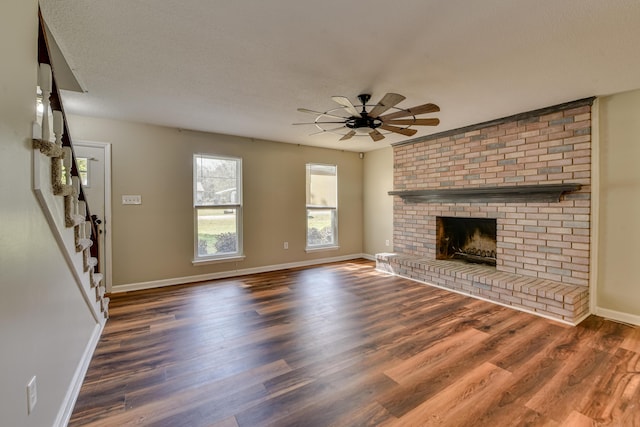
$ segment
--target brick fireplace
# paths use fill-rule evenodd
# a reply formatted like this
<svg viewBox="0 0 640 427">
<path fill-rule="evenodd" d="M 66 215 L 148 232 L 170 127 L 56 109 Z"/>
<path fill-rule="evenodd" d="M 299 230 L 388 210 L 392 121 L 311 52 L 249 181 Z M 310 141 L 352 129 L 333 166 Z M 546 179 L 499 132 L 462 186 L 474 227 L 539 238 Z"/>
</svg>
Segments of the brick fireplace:
<svg viewBox="0 0 640 427">
<path fill-rule="evenodd" d="M 414 279 L 574 324 L 588 315 L 591 185 L 591 108 L 593 97 L 400 143 L 394 144 L 394 218 L 394 254 L 377 254 L 378 268 Z M 441 218 L 475 218 L 495 220 L 495 266 L 471 264 L 437 256 L 441 245 L 438 224 Z"/>
</svg>

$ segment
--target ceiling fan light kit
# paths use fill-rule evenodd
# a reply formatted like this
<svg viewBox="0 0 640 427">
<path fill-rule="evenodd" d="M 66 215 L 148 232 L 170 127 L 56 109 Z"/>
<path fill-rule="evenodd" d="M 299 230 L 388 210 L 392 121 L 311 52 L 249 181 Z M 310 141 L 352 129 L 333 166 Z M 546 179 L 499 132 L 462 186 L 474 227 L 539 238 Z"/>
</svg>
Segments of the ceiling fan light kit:
<svg viewBox="0 0 640 427">
<path fill-rule="evenodd" d="M 418 131 L 411 126 L 435 126 L 439 124 L 439 118 L 416 119 L 416 115 L 432 113 L 440 111 L 437 105 L 429 103 L 406 109 L 396 107 L 405 97 L 395 93 L 387 93 L 378 103 L 372 106 L 367 104 L 371 97 L 368 93 L 358 95 L 360 104 L 356 106 L 345 96 L 333 96 L 332 100 L 338 103 L 340 107 L 323 112 L 316 111 L 304 108 L 298 108 L 298 111 L 316 116 L 315 121 L 306 123 L 294 123 L 294 125 L 314 125 L 320 130 L 310 135 L 328 132 L 341 135 L 341 141 L 350 139 L 355 136 L 368 136 L 374 141 L 378 141 L 386 137 L 377 129 L 406 136 L 414 136 Z M 396 110 L 386 115 L 380 115 L 391 109 Z M 367 107 L 372 107 L 368 112 Z"/>
</svg>

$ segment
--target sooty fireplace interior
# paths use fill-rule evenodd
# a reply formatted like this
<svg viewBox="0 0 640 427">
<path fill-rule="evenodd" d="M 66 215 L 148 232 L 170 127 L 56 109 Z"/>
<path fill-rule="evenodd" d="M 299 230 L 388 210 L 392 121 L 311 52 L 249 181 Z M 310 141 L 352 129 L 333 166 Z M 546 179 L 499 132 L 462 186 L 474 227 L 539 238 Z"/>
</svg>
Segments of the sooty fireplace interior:
<svg viewBox="0 0 640 427">
<path fill-rule="evenodd" d="M 487 218 L 468 218 L 446 217 L 436 217 L 436 259 L 458 259 L 476 263 L 481 263 L 496 266 L 496 220 Z"/>
</svg>

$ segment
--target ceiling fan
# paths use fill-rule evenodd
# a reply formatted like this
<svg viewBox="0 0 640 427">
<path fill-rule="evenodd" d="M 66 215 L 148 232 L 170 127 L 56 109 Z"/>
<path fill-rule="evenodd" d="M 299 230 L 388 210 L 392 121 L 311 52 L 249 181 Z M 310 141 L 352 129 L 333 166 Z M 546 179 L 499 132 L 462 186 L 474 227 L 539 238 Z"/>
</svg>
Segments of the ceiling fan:
<svg viewBox="0 0 640 427">
<path fill-rule="evenodd" d="M 316 115 L 315 121 L 306 123 L 294 123 L 294 125 L 304 125 L 313 124 L 321 131 L 310 134 L 313 135 L 328 132 L 342 135 L 341 140 L 347 140 L 355 136 L 370 136 L 375 142 L 384 138 L 384 134 L 378 130 L 381 129 L 390 133 L 395 133 L 407 136 L 413 136 L 418 132 L 410 126 L 435 126 L 439 124 L 439 118 L 415 118 L 419 115 L 441 111 L 437 105 L 429 103 L 406 109 L 394 107 L 399 103 L 404 100 L 404 96 L 394 93 L 387 93 L 378 103 L 372 106 L 367 104 L 371 97 L 368 93 L 358 95 L 361 104 L 356 106 L 347 97 L 341 96 L 333 96 L 332 100 L 338 103 L 341 107 L 322 112 L 301 108 L 297 110 L 301 112 Z M 396 110 L 384 115 L 380 115 L 391 109 Z M 341 124 L 337 127 L 326 126 L 327 125 Z M 367 107 L 372 107 L 368 112 Z M 359 112 L 357 107 L 362 108 Z M 345 113 L 350 115 L 345 117 Z"/>
</svg>

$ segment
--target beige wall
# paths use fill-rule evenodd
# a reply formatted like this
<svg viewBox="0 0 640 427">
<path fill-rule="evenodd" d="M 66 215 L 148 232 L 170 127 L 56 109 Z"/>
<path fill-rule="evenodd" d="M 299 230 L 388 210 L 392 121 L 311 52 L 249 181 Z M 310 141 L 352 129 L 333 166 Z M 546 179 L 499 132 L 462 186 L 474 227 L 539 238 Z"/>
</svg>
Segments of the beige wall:
<svg viewBox="0 0 640 427">
<path fill-rule="evenodd" d="M 357 153 L 309 147 L 224 135 L 178 130 L 170 128 L 120 121 L 74 116 L 70 118 L 71 132 L 75 141 L 85 140 L 112 143 L 112 165 L 113 209 L 112 228 L 113 250 L 113 286 L 127 285 L 189 277 L 236 270 L 307 261 L 362 253 L 363 230 L 362 223 L 362 162 Z M 193 247 L 192 156 L 195 152 L 239 157 L 243 159 L 244 220 L 243 224 L 245 261 L 192 266 Z M 339 177 L 338 204 L 339 250 L 305 253 L 305 167 L 307 163 L 337 164 Z M 122 194 L 142 195 L 142 206 L 121 205 Z M 285 241 L 289 243 L 289 250 L 282 249 Z"/>
<path fill-rule="evenodd" d="M 393 190 L 393 151 L 391 147 L 381 149 L 365 153 L 364 167 L 364 253 L 372 256 L 379 252 L 393 252 L 393 197 L 388 195 L 387 192 Z M 385 245 L 388 239 L 389 245 Z"/>
<path fill-rule="evenodd" d="M 640 321 L 640 281 L 637 268 L 640 257 L 640 90 L 599 98 L 600 118 L 600 166 L 598 271 L 596 296 L 598 308 L 635 316 Z"/>
<path fill-rule="evenodd" d="M 74 138 L 112 142 L 114 146 L 114 284 L 125 284 L 277 264 L 363 252 L 370 255 L 394 250 L 384 242 L 393 239 L 392 198 L 386 194 L 392 188 L 393 156 L 391 147 L 366 153 L 364 161 L 359 160 L 356 154 L 226 136 L 174 130 L 160 127 L 105 120 L 74 117 L 71 122 Z M 634 227 L 640 208 L 634 204 L 639 199 L 635 192 L 640 192 L 640 173 L 635 160 L 640 157 L 640 124 L 640 91 L 600 98 L 600 124 L 601 164 L 599 271 L 596 287 L 597 305 L 602 308 L 638 316 L 640 312 L 640 295 L 634 287 L 632 267 L 640 252 L 640 246 L 633 241 L 622 243 L 629 235 L 640 234 L 640 226 Z M 244 157 L 245 176 L 245 262 L 197 267 L 192 266 L 191 156 L 192 152 L 206 152 Z M 304 166 L 307 162 L 338 163 L 340 178 L 340 252 L 304 253 L 304 206 L 295 201 L 304 198 Z M 120 194 L 143 194 L 143 206 L 122 206 L 119 202 Z M 281 248 L 285 240 L 291 245 L 288 251 Z M 159 238 L 155 229 L 163 230 Z M 358 185 L 361 173 L 363 185 Z M 299 180 L 290 179 L 297 174 Z"/>
<path fill-rule="evenodd" d="M 38 14 L 36 0 L 5 0 L 0 15 L 0 51 L 3 55 L 0 70 L 0 312 L 0 424 L 4 426 L 39 427 L 53 425 L 61 409 L 75 372 L 96 325 L 67 266 L 31 188 L 32 178 L 31 121 L 35 119 L 35 99 L 37 67 L 37 32 Z M 32 415 L 27 415 L 26 385 L 33 375 L 37 376 L 38 401 Z"/>
</svg>

